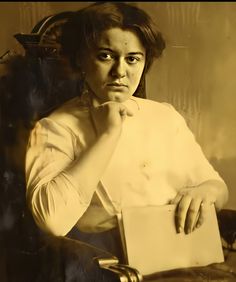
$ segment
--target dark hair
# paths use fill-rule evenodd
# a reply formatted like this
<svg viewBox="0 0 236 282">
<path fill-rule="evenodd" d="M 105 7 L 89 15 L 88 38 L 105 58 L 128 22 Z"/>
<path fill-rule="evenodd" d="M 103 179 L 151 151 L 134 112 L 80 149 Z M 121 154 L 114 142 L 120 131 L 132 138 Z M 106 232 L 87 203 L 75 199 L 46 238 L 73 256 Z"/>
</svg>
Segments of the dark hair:
<svg viewBox="0 0 236 282">
<path fill-rule="evenodd" d="M 146 61 L 145 72 L 149 69 L 154 59 L 160 56 L 165 47 L 165 42 L 160 32 L 156 29 L 155 25 L 147 13 L 139 8 L 125 3 L 117 2 L 98 2 L 91 5 L 74 13 L 74 14 L 63 27 L 61 39 L 62 50 L 62 54 L 68 57 L 70 60 L 72 67 L 76 67 L 76 57 L 84 56 L 84 52 L 95 45 L 101 33 L 109 28 L 118 27 L 124 29 L 128 29 L 136 32 L 146 50 Z"/>
</svg>

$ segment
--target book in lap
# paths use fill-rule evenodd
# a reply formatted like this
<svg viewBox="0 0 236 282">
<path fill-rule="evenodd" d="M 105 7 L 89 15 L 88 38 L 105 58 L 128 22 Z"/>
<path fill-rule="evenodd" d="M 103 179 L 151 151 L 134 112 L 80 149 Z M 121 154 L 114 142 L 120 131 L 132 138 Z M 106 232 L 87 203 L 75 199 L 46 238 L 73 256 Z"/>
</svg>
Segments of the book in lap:
<svg viewBox="0 0 236 282">
<path fill-rule="evenodd" d="M 189 267 L 205 266 L 214 263 L 219 263 L 224 261 L 222 246 L 214 204 L 210 206 L 207 212 L 207 216 L 202 226 L 196 229 L 192 232 L 188 234 L 183 233 L 177 233 L 175 222 L 175 205 L 165 205 L 163 206 L 156 206 L 140 207 L 124 208 L 121 215 L 118 218 L 121 235 L 123 243 L 124 252 L 127 259 L 126 263 L 139 270 L 142 275 L 147 275 L 162 271 L 170 270 Z"/>
</svg>

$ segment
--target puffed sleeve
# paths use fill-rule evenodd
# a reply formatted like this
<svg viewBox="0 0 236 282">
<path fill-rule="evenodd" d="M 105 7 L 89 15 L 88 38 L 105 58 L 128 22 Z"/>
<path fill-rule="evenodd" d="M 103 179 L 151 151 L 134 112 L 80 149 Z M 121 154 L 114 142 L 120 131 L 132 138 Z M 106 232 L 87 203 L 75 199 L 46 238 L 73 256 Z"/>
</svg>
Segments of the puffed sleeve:
<svg viewBox="0 0 236 282">
<path fill-rule="evenodd" d="M 186 182 L 185 182 L 187 187 L 193 187 L 198 185 L 206 181 L 211 180 L 218 180 L 224 182 L 218 173 L 209 162 L 200 146 L 197 142 L 192 132 L 187 125 L 185 119 L 173 108 L 173 118 L 175 122 L 175 136 L 174 140 L 175 146 L 175 159 L 178 169 L 181 170 L 184 175 Z"/>
<path fill-rule="evenodd" d="M 27 193 L 27 201 L 36 222 L 40 228 L 49 233 L 59 236 L 63 236 L 67 234 L 86 210 L 91 199 L 91 195 L 88 195 L 84 192 L 79 190 L 74 180 L 64 171 L 74 159 L 74 149 L 78 150 L 79 143 L 77 139 L 69 129 L 62 125 L 48 118 L 44 118 L 37 123 L 30 136 L 26 156 L 26 164 L 25 169 L 26 173 Z"/>
</svg>

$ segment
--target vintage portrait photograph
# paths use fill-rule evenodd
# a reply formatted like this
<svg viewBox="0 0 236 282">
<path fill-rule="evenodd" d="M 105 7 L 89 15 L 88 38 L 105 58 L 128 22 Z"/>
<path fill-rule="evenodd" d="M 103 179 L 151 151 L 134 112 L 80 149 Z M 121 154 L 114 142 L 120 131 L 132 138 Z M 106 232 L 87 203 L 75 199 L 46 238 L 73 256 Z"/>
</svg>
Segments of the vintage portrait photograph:
<svg viewBox="0 0 236 282">
<path fill-rule="evenodd" d="M 236 2 L 107 2 L 63 1 L 59 2 L 0 2 L 0 249 L 0 282 L 236 282 L 236 49 Z"/>
</svg>

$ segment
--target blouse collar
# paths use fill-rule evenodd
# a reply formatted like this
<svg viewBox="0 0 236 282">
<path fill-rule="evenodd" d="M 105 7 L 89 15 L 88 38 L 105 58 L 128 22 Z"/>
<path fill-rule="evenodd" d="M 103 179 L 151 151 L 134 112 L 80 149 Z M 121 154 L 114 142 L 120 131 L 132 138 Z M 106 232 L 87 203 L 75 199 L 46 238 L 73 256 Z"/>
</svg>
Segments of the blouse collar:
<svg viewBox="0 0 236 282">
<path fill-rule="evenodd" d="M 131 97 L 127 100 L 124 102 L 123 103 L 124 105 L 134 113 L 135 113 L 140 110 L 140 105 L 139 100 L 135 97 L 131 96 L 133 97 Z"/>
<path fill-rule="evenodd" d="M 133 96 L 122 103 L 134 113 L 140 110 L 140 104 L 138 98 L 137 98 Z M 80 99 L 80 103 L 82 106 L 91 107 L 92 105 L 92 98 L 88 91 L 85 91 L 81 94 Z"/>
</svg>

